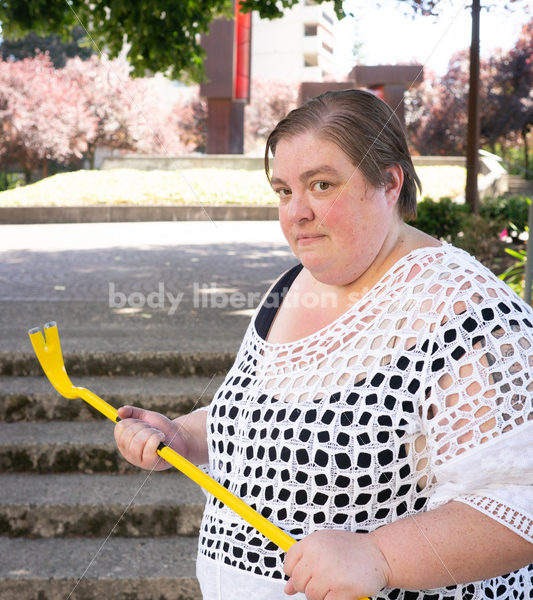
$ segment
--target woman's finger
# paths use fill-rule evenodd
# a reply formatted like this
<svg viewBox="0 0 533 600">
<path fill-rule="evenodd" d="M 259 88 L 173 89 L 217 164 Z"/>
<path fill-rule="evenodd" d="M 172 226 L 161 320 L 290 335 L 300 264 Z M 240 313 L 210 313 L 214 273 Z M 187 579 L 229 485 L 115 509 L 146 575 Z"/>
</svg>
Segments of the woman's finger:
<svg viewBox="0 0 533 600">
<path fill-rule="evenodd" d="M 130 418 L 137 419 L 142 421 L 145 420 L 147 410 L 129 405 L 125 405 L 118 409 L 118 414 L 121 419 L 126 419 Z"/>
<path fill-rule="evenodd" d="M 292 582 L 292 579 L 289 579 L 286 583 L 284 590 L 285 595 L 293 595 L 297 592 Z"/>
<path fill-rule="evenodd" d="M 165 436 L 161 432 L 156 429 L 152 428 L 151 430 L 147 430 L 148 437 L 142 449 L 141 457 L 141 461 L 146 464 L 151 463 L 155 461 L 163 460 L 157 454 L 157 449 L 160 443 L 165 441 Z"/>
</svg>

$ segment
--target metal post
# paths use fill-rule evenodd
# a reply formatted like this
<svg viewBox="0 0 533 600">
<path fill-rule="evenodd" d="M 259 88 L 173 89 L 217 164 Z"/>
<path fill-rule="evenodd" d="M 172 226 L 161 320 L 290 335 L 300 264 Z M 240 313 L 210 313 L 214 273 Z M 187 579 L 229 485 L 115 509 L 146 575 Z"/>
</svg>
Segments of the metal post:
<svg viewBox="0 0 533 600">
<path fill-rule="evenodd" d="M 530 306 L 532 301 L 533 257 L 533 200 L 529 203 L 528 220 L 528 234 L 529 234 L 527 246 L 527 254 L 525 268 L 524 295 L 524 301 Z"/>
<path fill-rule="evenodd" d="M 480 23 L 480 0 L 472 0 L 472 29 L 470 53 L 470 71 L 468 105 L 467 158 L 467 176 L 465 194 L 465 202 L 470 205 L 474 214 L 478 214 L 479 209 L 478 204 L 478 188 L 477 181 L 479 166 L 479 159 L 478 155 L 479 143 L 479 82 L 480 60 L 480 45 L 479 41 Z"/>
</svg>

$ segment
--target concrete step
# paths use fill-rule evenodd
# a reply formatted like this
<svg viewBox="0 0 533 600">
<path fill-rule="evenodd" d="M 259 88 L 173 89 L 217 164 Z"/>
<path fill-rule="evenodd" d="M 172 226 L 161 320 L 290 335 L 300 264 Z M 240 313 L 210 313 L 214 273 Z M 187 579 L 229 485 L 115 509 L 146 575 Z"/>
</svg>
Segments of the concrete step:
<svg viewBox="0 0 533 600">
<path fill-rule="evenodd" d="M 533 185 L 529 182 L 524 182 L 523 184 L 508 186 L 508 193 L 519 195 L 527 195 L 531 193 L 533 189 Z"/>
<path fill-rule="evenodd" d="M 201 600 L 201 594 L 195 577 L 196 539 L 179 537 L 130 539 L 126 538 L 92 539 L 39 539 L 33 540 L 2 537 L 0 541 L 0 600 L 93 600 L 97 598 L 108 600 Z"/>
<path fill-rule="evenodd" d="M 508 195 L 516 194 L 531 195 L 533 192 L 533 180 L 527 180 L 522 177 L 518 175 L 508 175 Z"/>
<path fill-rule="evenodd" d="M 67 372 L 71 378 L 89 376 L 132 376 L 149 375 L 172 376 L 203 376 L 222 375 L 226 373 L 232 365 L 236 354 L 232 352 L 118 352 L 114 353 L 87 352 L 85 353 L 64 353 L 63 357 Z M 43 371 L 35 355 L 30 352 L 0 352 L 0 376 L 43 376 Z"/>
<path fill-rule="evenodd" d="M 43 474 L 54 473 L 127 473 L 139 471 L 129 464 L 119 453 L 114 442 L 113 431 L 114 424 L 107 419 L 100 422 L 65 422 L 53 421 L 41 423 L 22 422 L 18 423 L 0 423 L 0 473 L 30 472 Z"/>
<path fill-rule="evenodd" d="M 203 377 L 158 377 L 142 376 L 138 377 L 80 377 L 73 379 L 73 384 L 91 390 L 115 407 L 129 404 L 160 412 L 171 418 L 188 413 L 195 408 L 208 404 L 223 380 L 221 376 Z M 82 400 L 69 400 L 58 395 L 44 375 L 40 377 L 0 377 L 0 421 L 8 422 L 44 420 L 63 420 L 78 421 L 101 420 L 106 418 Z"/>
<path fill-rule="evenodd" d="M 9 474 L 0 475 L 0 536 L 41 538 L 62 537 L 126 537 L 197 536 L 205 502 L 205 495 L 199 486 L 175 470 L 172 477 L 165 473 L 144 471 L 129 475 L 31 475 Z"/>
</svg>

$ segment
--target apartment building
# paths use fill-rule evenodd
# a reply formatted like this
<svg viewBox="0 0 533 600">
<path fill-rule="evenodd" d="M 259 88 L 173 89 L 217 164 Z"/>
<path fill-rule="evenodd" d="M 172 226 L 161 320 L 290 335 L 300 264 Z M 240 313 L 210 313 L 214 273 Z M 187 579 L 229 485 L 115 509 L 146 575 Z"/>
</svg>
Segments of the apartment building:
<svg viewBox="0 0 533 600">
<path fill-rule="evenodd" d="M 318 4 L 311 0 L 305 0 L 298 3 L 290 9 L 285 9 L 283 18 L 271 20 L 261 19 L 255 11 L 252 18 L 252 35 L 251 66 L 252 78 L 292 80 L 297 81 L 325 81 L 335 79 L 341 75 L 334 59 L 334 29 L 337 21 L 332 2 Z"/>
</svg>

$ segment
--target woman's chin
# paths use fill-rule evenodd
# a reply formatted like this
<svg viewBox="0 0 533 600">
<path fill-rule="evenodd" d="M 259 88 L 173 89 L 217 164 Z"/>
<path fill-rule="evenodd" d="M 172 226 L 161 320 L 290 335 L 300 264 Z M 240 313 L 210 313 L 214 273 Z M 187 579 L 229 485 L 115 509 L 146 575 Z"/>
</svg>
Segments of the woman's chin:
<svg viewBox="0 0 533 600">
<path fill-rule="evenodd" d="M 347 273 L 335 266 L 319 260 L 313 260 L 311 257 L 301 256 L 299 258 L 303 265 L 312 276 L 316 280 L 324 284 L 334 286 L 343 286 L 351 284 L 353 281 L 353 273 Z"/>
</svg>

